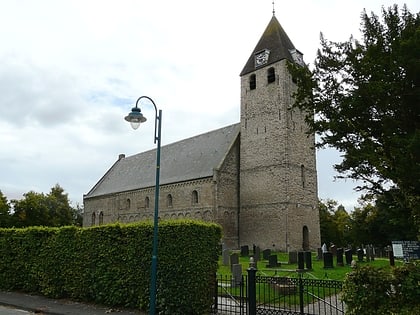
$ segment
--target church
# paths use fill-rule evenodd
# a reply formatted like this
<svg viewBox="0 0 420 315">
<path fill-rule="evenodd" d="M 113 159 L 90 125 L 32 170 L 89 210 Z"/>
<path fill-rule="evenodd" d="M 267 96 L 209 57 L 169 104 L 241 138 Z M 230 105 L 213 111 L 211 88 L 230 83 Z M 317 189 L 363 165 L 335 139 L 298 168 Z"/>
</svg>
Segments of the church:
<svg viewBox="0 0 420 315">
<path fill-rule="evenodd" d="M 159 210 L 159 220 L 191 218 L 215 222 L 221 225 L 223 230 L 223 243 L 229 248 L 235 249 L 243 245 L 256 245 L 263 249 L 268 248 L 279 251 L 304 250 L 314 249 L 320 246 L 320 232 L 317 189 L 316 154 L 314 146 L 314 135 L 309 135 L 304 113 L 293 107 L 293 94 L 296 89 L 294 81 L 287 68 L 287 63 L 292 62 L 305 67 L 301 52 L 297 50 L 274 14 L 240 74 L 241 94 L 240 122 L 161 147 Z M 130 222 L 153 219 L 154 205 L 156 149 L 129 156 L 120 154 L 117 160 L 84 197 L 84 227 L 117 222 Z"/>
</svg>

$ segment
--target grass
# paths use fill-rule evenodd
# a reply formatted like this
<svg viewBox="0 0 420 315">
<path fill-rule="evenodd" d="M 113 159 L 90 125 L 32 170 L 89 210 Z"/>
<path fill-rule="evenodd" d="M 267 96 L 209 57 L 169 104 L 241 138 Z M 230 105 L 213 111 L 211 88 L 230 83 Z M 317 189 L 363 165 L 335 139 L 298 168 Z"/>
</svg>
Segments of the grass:
<svg viewBox="0 0 420 315">
<path fill-rule="evenodd" d="M 312 270 L 303 272 L 303 277 L 308 278 L 319 279 L 344 280 L 346 274 L 351 271 L 351 266 L 343 265 L 345 266 L 337 266 L 335 257 L 333 263 L 334 267 L 332 268 L 324 269 L 324 265 L 322 260 L 316 260 L 316 254 L 312 254 Z M 297 264 L 288 264 L 288 254 L 282 252 L 273 253 L 271 254 L 276 254 L 281 265 L 275 268 L 267 268 L 268 261 L 261 259 L 257 265 L 257 275 L 266 276 L 298 277 Z M 365 266 L 369 265 L 374 267 L 388 269 L 390 268 L 389 259 L 383 258 L 375 258 L 375 261 L 366 262 L 366 260 L 362 262 L 356 262 L 360 265 Z M 218 275 L 231 275 L 230 265 L 226 266 L 222 264 L 222 257 L 219 257 L 219 262 Z M 239 257 L 239 262 L 242 266 L 243 274 L 247 274 L 247 270 L 249 267 L 250 257 Z M 403 263 L 400 261 L 395 261 L 396 266 Z M 353 259 L 357 261 L 357 256 L 353 256 Z"/>
</svg>

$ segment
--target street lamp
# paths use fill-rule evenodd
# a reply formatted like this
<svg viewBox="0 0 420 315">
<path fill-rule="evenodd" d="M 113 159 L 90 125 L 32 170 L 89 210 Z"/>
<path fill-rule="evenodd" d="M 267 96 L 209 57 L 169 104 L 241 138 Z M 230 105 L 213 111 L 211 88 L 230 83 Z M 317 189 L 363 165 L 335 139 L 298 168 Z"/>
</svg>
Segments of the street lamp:
<svg viewBox="0 0 420 315">
<path fill-rule="evenodd" d="M 157 271 L 157 258 L 158 236 L 158 223 L 159 201 L 159 190 L 160 168 L 161 133 L 162 115 L 162 111 L 158 110 L 153 100 L 147 96 L 142 96 L 137 99 L 135 107 L 133 107 L 131 111 L 124 119 L 130 123 L 133 129 L 137 129 L 146 119 L 141 112 L 140 108 L 138 106 L 139 101 L 144 98 L 148 99 L 153 105 L 155 109 L 155 126 L 154 143 L 157 143 L 156 164 L 155 198 L 154 219 L 153 247 L 151 273 L 150 296 L 150 304 L 149 315 L 155 315 L 156 303 L 156 293 Z"/>
</svg>

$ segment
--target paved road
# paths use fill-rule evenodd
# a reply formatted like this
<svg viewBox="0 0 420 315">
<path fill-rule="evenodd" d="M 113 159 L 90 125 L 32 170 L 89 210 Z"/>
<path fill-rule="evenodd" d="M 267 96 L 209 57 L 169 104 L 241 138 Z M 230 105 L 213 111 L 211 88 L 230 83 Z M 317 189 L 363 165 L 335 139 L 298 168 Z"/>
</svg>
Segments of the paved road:
<svg viewBox="0 0 420 315">
<path fill-rule="evenodd" d="M 0 314 L 3 315 L 25 315 L 34 314 L 34 313 L 23 310 L 18 309 L 13 307 L 5 306 L 0 305 Z"/>
</svg>

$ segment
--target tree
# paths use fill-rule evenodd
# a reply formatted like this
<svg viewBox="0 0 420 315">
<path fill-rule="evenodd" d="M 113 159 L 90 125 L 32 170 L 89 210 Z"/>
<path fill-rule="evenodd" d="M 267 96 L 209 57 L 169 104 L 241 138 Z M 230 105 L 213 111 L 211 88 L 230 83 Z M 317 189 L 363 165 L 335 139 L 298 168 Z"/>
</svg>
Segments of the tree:
<svg viewBox="0 0 420 315">
<path fill-rule="evenodd" d="M 355 189 L 364 190 L 369 194 L 380 195 L 391 188 L 400 190 L 400 196 L 411 211 L 420 221 L 420 58 L 420 14 L 411 14 L 405 5 L 400 14 L 397 5 L 382 10 L 382 21 L 373 13 L 369 17 L 365 11 L 361 15 L 362 41 L 355 40 L 352 36 L 347 42 L 329 42 L 321 35 L 321 47 L 318 51 L 314 70 L 290 64 L 289 69 L 297 84 L 296 101 L 295 105 L 308 113 L 306 119 L 311 131 L 319 135 L 318 147 L 330 146 L 339 150 L 343 156 L 341 164 L 335 165 L 336 170 L 341 174 L 337 177 L 357 179 L 363 183 Z"/>
<path fill-rule="evenodd" d="M 39 226 L 50 226 L 81 225 L 81 213 L 82 209 L 78 206 L 75 210 L 70 204 L 67 193 L 64 193 L 64 189 L 60 186 L 56 184 L 47 195 L 31 191 L 25 194 L 23 199 L 19 200 L 12 200 L 14 211 L 13 216 L 16 227 Z"/>
<path fill-rule="evenodd" d="M 10 225 L 11 218 L 10 209 L 10 205 L 7 199 L 0 190 L 0 227 L 9 227 Z"/>
<path fill-rule="evenodd" d="M 331 242 L 338 246 L 345 246 L 352 242 L 349 236 L 350 222 L 350 217 L 343 206 L 338 204 L 336 201 L 329 199 L 328 200 L 319 202 L 320 223 L 321 239 L 321 244 L 326 243 L 328 246 Z"/>
</svg>

